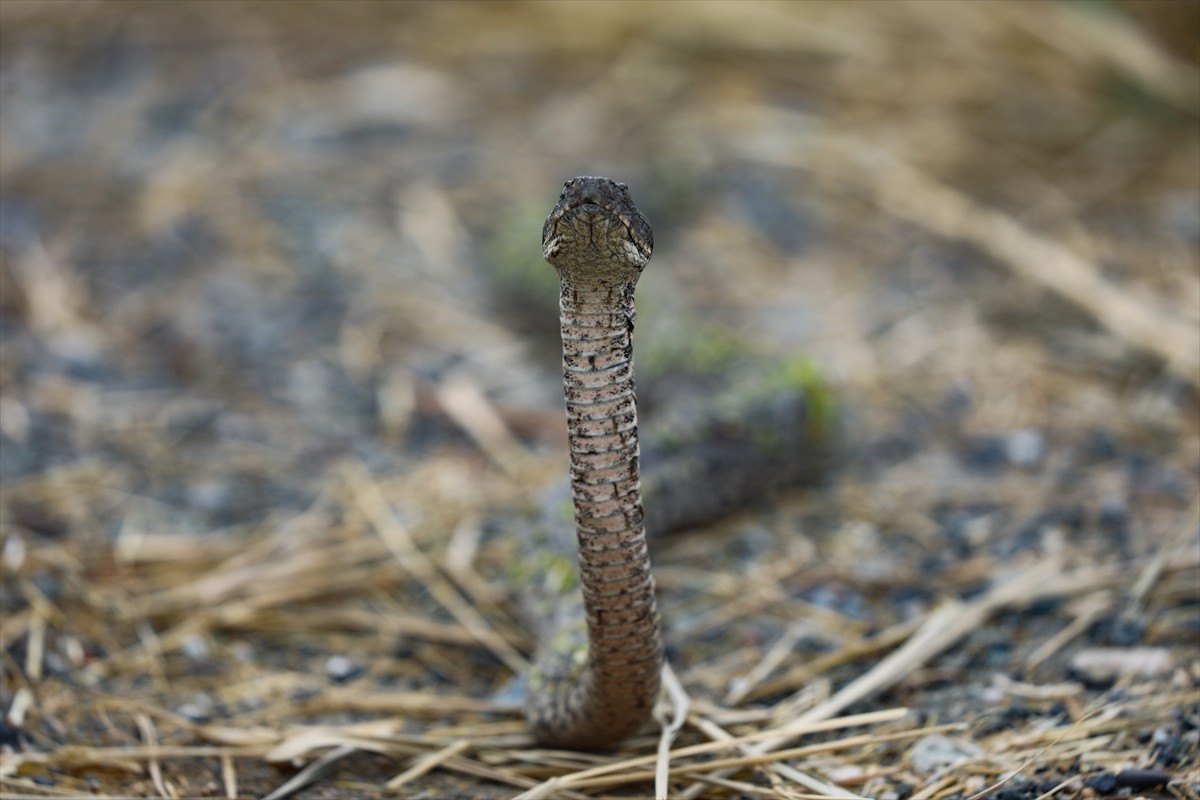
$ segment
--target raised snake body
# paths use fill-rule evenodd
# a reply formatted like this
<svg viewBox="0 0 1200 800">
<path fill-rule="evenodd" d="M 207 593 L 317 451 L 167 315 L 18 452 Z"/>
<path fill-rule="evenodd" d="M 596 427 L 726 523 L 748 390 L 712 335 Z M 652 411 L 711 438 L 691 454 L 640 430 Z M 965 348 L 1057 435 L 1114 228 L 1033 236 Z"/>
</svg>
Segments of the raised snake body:
<svg viewBox="0 0 1200 800">
<path fill-rule="evenodd" d="M 627 186 L 602 177 L 579 177 L 567 182 L 543 229 L 543 253 L 560 276 L 560 320 L 570 456 L 570 476 L 579 559 L 580 596 L 565 600 L 555 615 L 558 628 L 542 643 L 529 682 L 525 713 L 536 739 L 549 746 L 589 750 L 606 749 L 637 731 L 648 720 L 659 692 L 663 655 L 644 526 L 639 469 L 639 444 L 633 376 L 634 287 L 654 247 L 651 226 L 632 202 Z"/>
</svg>

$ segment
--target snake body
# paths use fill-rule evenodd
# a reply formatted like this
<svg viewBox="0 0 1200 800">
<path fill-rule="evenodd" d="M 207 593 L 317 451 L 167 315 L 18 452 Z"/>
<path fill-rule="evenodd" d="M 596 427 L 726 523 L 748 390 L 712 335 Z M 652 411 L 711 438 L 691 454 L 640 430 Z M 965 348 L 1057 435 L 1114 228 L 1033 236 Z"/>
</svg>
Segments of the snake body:
<svg viewBox="0 0 1200 800">
<path fill-rule="evenodd" d="M 627 186 L 602 177 L 579 177 L 567 182 L 543 229 L 543 253 L 560 277 L 560 320 L 570 459 L 570 478 L 578 552 L 580 594 L 556 608 L 554 631 L 542 642 L 531 675 L 525 709 L 532 733 L 545 746 L 597 751 L 612 747 L 647 723 L 659 693 L 663 653 L 645 533 L 639 470 L 639 443 L 633 376 L 634 287 L 651 254 L 654 239 L 649 223 L 633 203 Z"/>
</svg>

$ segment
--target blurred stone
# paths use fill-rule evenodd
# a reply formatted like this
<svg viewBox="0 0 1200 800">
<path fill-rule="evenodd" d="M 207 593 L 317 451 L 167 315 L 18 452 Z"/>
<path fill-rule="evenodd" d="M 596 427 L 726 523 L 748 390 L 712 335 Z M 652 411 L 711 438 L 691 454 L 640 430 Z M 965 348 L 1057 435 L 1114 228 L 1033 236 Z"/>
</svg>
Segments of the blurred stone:
<svg viewBox="0 0 1200 800">
<path fill-rule="evenodd" d="M 914 771 L 920 774 L 925 775 L 984 756 L 984 751 L 976 745 L 963 739 L 936 734 L 920 739 L 909 752 L 909 759 Z"/>
<path fill-rule="evenodd" d="M 1200 243 L 1200 197 L 1192 189 L 1169 194 L 1162 200 L 1162 209 L 1163 219 L 1170 232 L 1184 241 L 1191 243 Z"/>
<path fill-rule="evenodd" d="M 338 683 L 346 683 L 362 675 L 365 670 L 364 666 L 343 655 L 335 655 L 328 658 L 325 664 L 325 671 L 331 679 Z"/>
<path fill-rule="evenodd" d="M 1090 648 L 1079 651 L 1070 661 L 1071 670 L 1089 683 L 1101 685 L 1112 683 L 1122 676 L 1129 675 L 1142 678 L 1160 677 L 1170 672 L 1174 665 L 1169 649 L 1143 647 L 1139 648 Z"/>
<path fill-rule="evenodd" d="M 1127 787 L 1136 791 L 1151 789 L 1159 786 L 1163 786 L 1172 780 L 1172 774 L 1161 770 L 1132 768 L 1120 771 L 1115 777 L 1118 785 L 1122 787 Z"/>
<path fill-rule="evenodd" d="M 7 571 L 18 572 L 25 561 L 27 552 L 24 538 L 14 533 L 6 539 L 0 559 Z"/>
<path fill-rule="evenodd" d="M 978 437 L 965 443 L 960 457 L 968 469 L 982 473 L 992 473 L 1000 471 L 1009 461 L 1007 446 L 1005 440 L 998 437 Z"/>
<path fill-rule="evenodd" d="M 1004 445 L 1009 462 L 1015 465 L 1025 467 L 1034 466 L 1041 462 L 1045 455 L 1046 445 L 1044 436 L 1040 431 L 1026 428 L 1011 432 L 1005 439 Z"/>
<path fill-rule="evenodd" d="M 193 662 L 203 662 L 208 661 L 211 653 L 211 649 L 207 637 L 200 635 L 194 635 L 186 638 L 181 645 L 181 650 L 188 659 Z"/>
<path fill-rule="evenodd" d="M 202 723 L 211 720 L 215 708 L 215 704 L 211 697 L 204 693 L 196 693 L 190 701 L 176 708 L 176 713 L 196 723 Z"/>
</svg>

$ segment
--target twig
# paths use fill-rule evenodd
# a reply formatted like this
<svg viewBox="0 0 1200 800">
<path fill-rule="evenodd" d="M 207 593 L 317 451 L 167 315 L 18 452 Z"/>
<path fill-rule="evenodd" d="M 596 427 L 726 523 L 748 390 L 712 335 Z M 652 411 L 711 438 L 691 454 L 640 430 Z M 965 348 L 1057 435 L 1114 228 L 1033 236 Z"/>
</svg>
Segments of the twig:
<svg viewBox="0 0 1200 800">
<path fill-rule="evenodd" d="M 1187 540 L 1194 536 L 1200 523 L 1200 501 L 1196 501 L 1192 505 L 1184 521 L 1171 539 L 1162 546 L 1142 571 L 1130 596 L 1128 613 L 1136 615 L 1147 594 L 1162 574 L 1171 556 L 1182 547 Z"/>
<path fill-rule="evenodd" d="M 1088 629 L 1093 622 L 1112 607 L 1114 601 L 1111 593 L 1102 591 L 1094 593 L 1082 599 L 1074 611 L 1074 618 L 1057 633 L 1038 646 L 1025 660 L 1025 673 L 1030 674 L 1036 671 L 1038 667 L 1070 641 Z"/>
<path fill-rule="evenodd" d="M 461 739 L 435 752 L 424 755 L 405 771 L 388 781 L 384 786 L 390 791 L 394 791 L 415 779 L 427 773 L 449 759 L 463 752 L 472 745 L 471 740 Z"/>
<path fill-rule="evenodd" d="M 153 722 L 148 715 L 138 713 L 136 717 L 137 724 L 143 740 L 148 748 L 152 750 L 157 749 L 158 744 L 157 735 Z M 152 782 L 161 796 L 165 798 L 173 797 L 164 783 L 160 761 L 153 753 L 148 759 L 148 766 Z"/>
<path fill-rule="evenodd" d="M 677 760 L 692 756 L 731 750 L 742 745 L 774 737 L 793 736 L 896 721 L 908 715 L 908 710 L 903 708 L 892 708 L 812 723 L 796 721 L 784 727 L 681 748 L 671 752 L 671 758 Z M 597 785 L 596 779 L 636 767 L 646 766 L 657 762 L 658 755 L 633 758 L 601 765 L 551 779 L 532 790 L 520 796 L 520 800 L 534 800 L 542 797 L 553 796 L 553 792 L 568 787 Z M 655 777 L 653 772 L 647 774 L 639 773 L 639 779 Z M 671 773 L 680 772 L 682 768 L 672 768 Z M 632 779 L 625 775 L 618 782 Z"/>
<path fill-rule="evenodd" d="M 830 797 L 857 798 L 858 796 L 830 784 L 823 782 L 786 764 L 771 764 L 776 773 L 812 790 L 817 793 L 814 797 Z M 694 724 L 712 740 L 733 742 L 734 737 L 710 720 L 704 719 L 697 719 Z M 723 772 L 715 776 L 703 776 L 698 782 L 694 783 L 680 795 L 680 800 L 699 797 L 703 792 L 706 785 L 712 783 L 714 779 L 720 780 Z M 751 748 L 740 744 L 737 748 L 747 755 L 751 754 Z"/>
<path fill-rule="evenodd" d="M 753 691 L 789 656 L 807 631 L 806 625 L 794 622 L 750 671 L 745 677 L 733 680 L 731 688 L 724 699 L 725 705 L 737 706 Z"/>
<path fill-rule="evenodd" d="M 446 414 L 477 444 L 484 454 L 512 478 L 518 478 L 530 463 L 530 457 L 509 430 L 504 420 L 480 389 L 476 383 L 463 376 L 454 376 L 438 387 L 437 398 Z"/>
<path fill-rule="evenodd" d="M 358 748 L 351 746 L 341 746 L 323 755 L 309 764 L 276 789 L 261 799 L 264 800 L 283 800 L 315 782 L 330 772 L 335 765 L 356 752 Z"/>
<path fill-rule="evenodd" d="M 963 726 L 958 724 L 949 724 L 884 734 L 868 734 L 853 736 L 821 743 L 756 755 L 745 755 L 676 765 L 669 770 L 672 776 L 698 777 L 695 773 L 715 772 L 719 778 L 743 768 L 764 765 L 779 766 L 778 761 L 802 758 L 941 732 L 960 731 Z M 558 779 L 558 786 L 572 786 L 580 788 L 595 788 L 650 780 L 654 773 L 648 770 L 605 775 L 579 780 L 574 780 L 581 772 Z M 817 793 L 819 797 L 859 798 L 860 796 L 834 786 L 831 795 L 819 781 L 818 786 Z"/>
<path fill-rule="evenodd" d="M 670 747 L 674 739 L 686 720 L 690 703 L 689 697 L 668 663 L 664 661 L 662 672 L 662 684 L 665 696 L 669 700 L 672 711 L 672 720 L 665 722 L 665 712 L 659 717 L 660 708 L 655 710 L 662 728 L 658 746 L 655 780 L 655 792 L 656 800 L 667 800 L 669 789 Z"/>
<path fill-rule="evenodd" d="M 220 760 L 221 764 L 222 781 L 226 794 L 227 800 L 236 800 L 238 793 L 238 785 L 236 765 L 232 757 L 226 754 L 221 756 Z"/>
</svg>

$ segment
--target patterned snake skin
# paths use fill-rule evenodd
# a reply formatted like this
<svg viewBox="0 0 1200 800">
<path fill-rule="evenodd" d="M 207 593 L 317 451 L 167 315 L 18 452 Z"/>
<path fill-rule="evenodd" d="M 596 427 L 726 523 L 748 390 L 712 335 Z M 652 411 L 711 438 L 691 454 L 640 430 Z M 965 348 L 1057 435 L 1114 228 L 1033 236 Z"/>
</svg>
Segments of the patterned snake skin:
<svg viewBox="0 0 1200 800">
<path fill-rule="evenodd" d="M 550 746 L 588 750 L 611 748 L 646 724 L 659 693 L 663 654 L 645 534 L 639 468 L 639 443 L 633 376 L 634 287 L 651 254 L 654 239 L 649 223 L 633 203 L 627 186 L 602 177 L 579 177 L 567 182 L 543 229 L 543 256 L 557 271 L 561 280 L 560 311 L 565 396 L 570 450 L 570 474 L 582 593 L 565 597 L 553 617 L 556 624 L 542 642 L 529 683 L 525 714 L 538 741 Z"/>
</svg>

